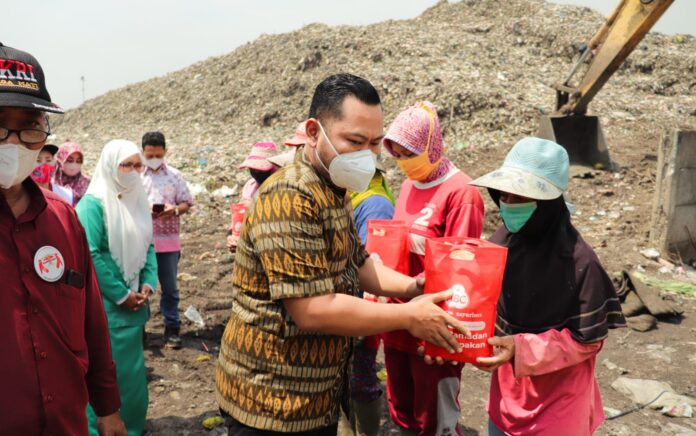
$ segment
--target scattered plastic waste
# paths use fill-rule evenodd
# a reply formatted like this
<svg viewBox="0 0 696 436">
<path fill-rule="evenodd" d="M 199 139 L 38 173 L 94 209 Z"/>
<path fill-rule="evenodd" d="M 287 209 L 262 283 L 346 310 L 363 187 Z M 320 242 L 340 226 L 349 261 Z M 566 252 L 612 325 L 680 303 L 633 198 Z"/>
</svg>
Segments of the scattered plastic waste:
<svg viewBox="0 0 696 436">
<path fill-rule="evenodd" d="M 193 183 L 187 183 L 188 188 L 190 192 L 194 197 L 206 192 L 207 192 L 207 190 L 204 185 Z"/>
<path fill-rule="evenodd" d="M 640 251 L 640 254 L 647 258 L 647 259 L 654 260 L 658 260 L 660 257 L 660 252 L 657 250 L 653 248 L 648 248 Z"/>
<path fill-rule="evenodd" d="M 666 406 L 662 408 L 661 413 L 667 416 L 673 417 L 677 417 L 692 418 L 693 416 L 693 407 L 687 403 L 682 403 L 682 404 L 670 406 Z"/>
<path fill-rule="evenodd" d="M 218 416 L 207 418 L 202 421 L 202 423 L 203 427 L 209 430 L 211 430 L 225 423 L 223 418 L 219 416 Z"/>
<path fill-rule="evenodd" d="M 212 193 L 213 197 L 218 198 L 229 198 L 233 196 L 237 193 L 238 189 L 238 185 L 234 185 L 236 186 L 233 188 L 229 188 L 228 186 L 224 186 L 218 189 L 217 189 Z"/>
<path fill-rule="evenodd" d="M 205 323 L 201 315 L 195 307 L 190 305 L 183 314 L 187 319 L 193 323 L 199 328 L 205 328 Z"/>
<path fill-rule="evenodd" d="M 197 277 L 192 275 L 188 273 L 179 273 L 177 276 L 177 280 L 183 282 L 187 282 L 197 280 Z"/>
</svg>

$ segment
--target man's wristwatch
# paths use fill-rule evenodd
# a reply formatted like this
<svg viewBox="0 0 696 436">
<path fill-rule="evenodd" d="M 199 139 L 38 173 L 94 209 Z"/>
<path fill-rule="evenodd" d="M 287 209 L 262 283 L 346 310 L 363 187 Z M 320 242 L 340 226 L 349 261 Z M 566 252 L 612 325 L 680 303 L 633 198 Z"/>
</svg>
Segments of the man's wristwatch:
<svg viewBox="0 0 696 436">
<path fill-rule="evenodd" d="M 175 208 L 175 216 L 177 216 L 178 218 L 179 214 L 180 214 L 178 205 L 176 205 Z"/>
</svg>

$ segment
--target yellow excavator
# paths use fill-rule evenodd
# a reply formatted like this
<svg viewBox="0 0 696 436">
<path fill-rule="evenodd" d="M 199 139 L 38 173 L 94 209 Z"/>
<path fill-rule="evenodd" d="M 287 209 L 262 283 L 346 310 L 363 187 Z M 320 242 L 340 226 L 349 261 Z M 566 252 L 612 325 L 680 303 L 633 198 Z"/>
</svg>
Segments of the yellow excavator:
<svg viewBox="0 0 696 436">
<path fill-rule="evenodd" d="M 622 0 L 600 29 L 588 43 L 583 45 L 579 59 L 573 67 L 563 83 L 553 86 L 556 90 L 556 105 L 554 113 L 541 116 L 539 133 L 540 137 L 556 141 L 567 149 L 572 164 L 590 166 L 600 169 L 612 170 L 614 166 L 610 158 L 607 146 L 598 117 L 586 114 L 588 105 L 612 75 L 616 71 L 663 14 L 672 4 L 674 0 Z M 589 62 L 584 74 L 573 86 L 571 82 L 576 73 Z"/>
</svg>

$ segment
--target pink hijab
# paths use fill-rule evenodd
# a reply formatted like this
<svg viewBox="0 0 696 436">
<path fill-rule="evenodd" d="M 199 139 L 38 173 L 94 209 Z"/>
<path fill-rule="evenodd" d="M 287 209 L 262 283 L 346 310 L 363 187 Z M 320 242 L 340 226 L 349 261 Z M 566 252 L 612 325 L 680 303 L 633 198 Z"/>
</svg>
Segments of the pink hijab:
<svg viewBox="0 0 696 436">
<path fill-rule="evenodd" d="M 79 153 L 84 159 L 84 155 L 79 144 L 70 142 L 63 143 L 56 154 L 56 172 L 53 178 L 53 183 L 62 186 L 72 189 L 75 197 L 75 203 L 84 196 L 90 183 L 90 178 L 81 172 L 73 176 L 69 176 L 63 172 L 62 167 L 70 156 L 75 153 Z"/>
<path fill-rule="evenodd" d="M 455 166 L 445 157 L 445 146 L 442 134 L 440 122 L 435 105 L 428 101 L 424 101 L 420 104 L 416 104 L 407 108 L 398 115 L 389 128 L 384 140 L 385 149 L 394 156 L 391 143 L 395 142 L 417 155 L 422 154 L 425 150 L 429 135 L 432 135 L 428 154 L 429 162 L 435 162 L 442 158 L 440 165 L 436 168 L 424 182 L 429 182 L 439 179 L 449 172 Z M 434 116 L 433 131 L 430 132 L 431 116 Z M 429 112 L 421 106 L 425 106 L 431 111 Z"/>
</svg>

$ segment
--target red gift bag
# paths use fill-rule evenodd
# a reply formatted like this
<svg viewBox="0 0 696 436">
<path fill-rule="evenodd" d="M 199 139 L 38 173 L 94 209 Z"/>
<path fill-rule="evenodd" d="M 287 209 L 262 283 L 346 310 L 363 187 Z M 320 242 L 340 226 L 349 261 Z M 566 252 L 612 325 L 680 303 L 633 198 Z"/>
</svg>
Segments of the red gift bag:
<svg viewBox="0 0 696 436">
<path fill-rule="evenodd" d="M 241 231 L 246 213 L 248 209 L 248 205 L 243 203 L 236 204 L 231 204 L 230 208 L 232 217 L 231 220 L 231 225 L 232 235 L 238 237 L 241 235 Z"/>
<path fill-rule="evenodd" d="M 425 256 L 425 293 L 434 293 L 451 289 L 454 293 L 451 299 L 440 304 L 442 308 L 462 322 L 472 332 L 472 337 L 467 339 L 457 331 L 453 332 L 464 348 L 462 352 L 453 354 L 432 344 L 426 343 L 425 350 L 426 354 L 436 357 L 463 362 L 475 363 L 477 357 L 490 357 L 493 351 L 487 340 L 495 334 L 496 308 L 501 289 L 508 249 L 480 239 L 456 237 L 430 239 L 426 241 Z"/>
<path fill-rule="evenodd" d="M 389 267 L 404 274 L 408 274 L 409 268 L 409 263 L 408 226 L 404 221 L 384 220 L 368 220 L 368 228 L 366 250 L 376 262 L 380 262 Z M 378 349 L 380 342 L 380 335 L 373 335 L 365 338 L 364 342 L 365 346 L 371 349 Z M 365 292 L 363 298 L 368 301 L 379 302 L 379 299 L 373 295 Z"/>
<path fill-rule="evenodd" d="M 409 249 L 408 236 L 409 228 L 405 221 L 387 220 L 368 220 L 368 227 L 366 249 L 370 256 L 379 260 L 385 265 L 404 274 L 408 274 L 409 270 Z"/>
</svg>

